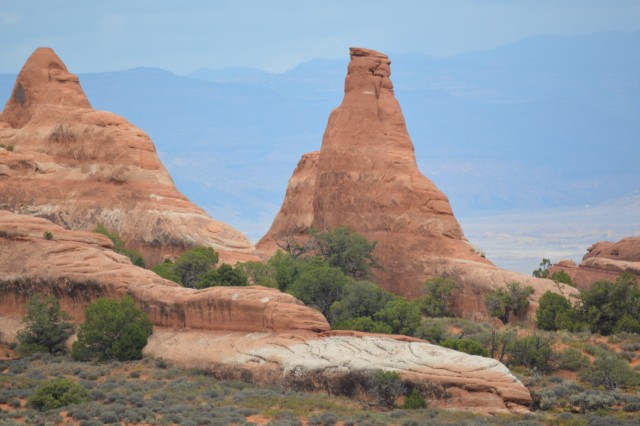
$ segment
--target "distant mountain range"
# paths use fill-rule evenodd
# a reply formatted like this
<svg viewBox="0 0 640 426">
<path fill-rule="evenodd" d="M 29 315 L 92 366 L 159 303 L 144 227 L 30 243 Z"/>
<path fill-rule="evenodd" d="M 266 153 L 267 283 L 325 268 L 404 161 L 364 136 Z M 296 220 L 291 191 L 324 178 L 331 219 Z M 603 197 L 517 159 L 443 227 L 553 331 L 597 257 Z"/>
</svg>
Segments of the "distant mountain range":
<svg viewBox="0 0 640 426">
<path fill-rule="evenodd" d="M 396 95 L 402 107 L 421 170 L 447 194 L 463 226 L 477 216 L 506 215 L 516 212 L 574 208 L 603 203 L 635 193 L 640 187 L 640 34 L 636 33 L 606 33 L 573 37 L 545 36 L 531 38 L 504 47 L 443 58 L 389 52 Z M 303 153 L 319 149 L 329 112 L 341 102 L 348 54 L 341 60 L 313 60 L 278 75 L 248 68 L 201 69 L 182 77 L 160 69 L 143 68 L 99 74 L 80 74 L 81 83 L 94 108 L 115 112 L 149 133 L 178 188 L 215 217 L 236 227 L 255 241 L 265 233 L 280 206 L 291 173 Z M 0 103 L 9 98 L 15 75 L 0 75 Z"/>
</svg>

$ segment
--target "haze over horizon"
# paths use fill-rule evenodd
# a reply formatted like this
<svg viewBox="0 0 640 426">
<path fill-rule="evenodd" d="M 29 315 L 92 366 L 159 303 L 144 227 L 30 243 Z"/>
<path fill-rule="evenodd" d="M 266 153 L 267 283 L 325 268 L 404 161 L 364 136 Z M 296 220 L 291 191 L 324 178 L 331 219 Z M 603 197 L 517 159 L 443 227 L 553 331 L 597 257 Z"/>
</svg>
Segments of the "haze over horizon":
<svg viewBox="0 0 640 426">
<path fill-rule="evenodd" d="M 293 0 L 215 2 L 195 1 L 189 2 L 144 0 L 133 2 L 123 1 L 88 3 L 75 0 L 64 0 L 54 3 L 44 0 L 11 1 L 3 0 L 0 4 L 0 37 L 4 42 L 0 54 L 0 73 L 16 73 L 34 49 L 43 46 L 53 47 L 75 73 L 115 71 L 144 66 L 165 69 L 178 74 L 188 74 L 200 68 L 250 67 L 279 73 L 314 58 L 341 59 L 349 46 L 366 47 L 389 53 L 418 53 L 436 56 L 448 56 L 507 45 L 537 35 L 580 35 L 612 31 L 632 32 L 640 30 L 640 3 L 633 0 L 568 0 L 561 2 L 530 0 L 514 2 L 499 0 L 463 0 L 447 1 L 399 0 L 392 4 L 355 1 L 298 2 Z"/>
</svg>

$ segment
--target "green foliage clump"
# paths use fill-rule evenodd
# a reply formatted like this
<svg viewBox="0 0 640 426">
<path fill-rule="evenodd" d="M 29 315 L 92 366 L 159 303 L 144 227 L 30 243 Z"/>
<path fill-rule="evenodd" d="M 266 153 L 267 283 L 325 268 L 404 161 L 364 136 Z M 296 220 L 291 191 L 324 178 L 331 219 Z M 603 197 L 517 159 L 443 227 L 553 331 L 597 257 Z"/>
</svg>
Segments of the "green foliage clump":
<svg viewBox="0 0 640 426">
<path fill-rule="evenodd" d="M 68 379 L 58 379 L 45 382 L 37 388 L 33 395 L 29 397 L 27 401 L 28 405 L 38 410 L 44 411 L 58 408 L 73 404 L 80 404 L 88 400 L 89 396 L 88 390 L 82 386 Z"/>
<path fill-rule="evenodd" d="M 558 354 L 558 363 L 560 368 L 572 371 L 581 371 L 589 367 L 590 363 L 589 358 L 582 354 L 579 350 L 572 348 L 568 348 Z"/>
<path fill-rule="evenodd" d="M 452 349 L 472 355 L 487 356 L 488 352 L 480 343 L 472 339 L 458 338 L 451 338 L 440 341 L 439 345 L 443 347 Z"/>
<path fill-rule="evenodd" d="M 556 330 L 566 325 L 566 318 L 570 317 L 570 313 L 572 309 L 571 303 L 564 296 L 548 291 L 539 299 L 539 307 L 536 313 L 536 327 L 543 330 Z"/>
<path fill-rule="evenodd" d="M 289 288 L 302 274 L 306 269 L 309 263 L 278 250 L 275 255 L 269 259 L 268 264 L 275 272 L 275 278 L 278 288 L 283 292 L 288 291 Z"/>
<path fill-rule="evenodd" d="M 345 288 L 350 279 L 338 268 L 329 265 L 319 261 L 311 264 L 306 269 L 288 288 L 289 292 L 304 303 L 317 309 L 332 323 L 331 305 L 342 297 Z"/>
<path fill-rule="evenodd" d="M 179 283 L 188 288 L 196 288 L 197 283 L 201 276 L 211 270 L 218 261 L 218 255 L 211 247 L 197 247 L 184 253 L 173 263 L 172 268 L 173 273 L 179 277 Z"/>
<path fill-rule="evenodd" d="M 535 277 L 540 278 L 548 278 L 549 274 L 549 270 L 552 265 L 549 259 L 545 258 L 543 258 L 539 265 L 539 266 L 540 267 L 533 271 L 532 275 Z"/>
<path fill-rule="evenodd" d="M 541 372 L 546 372 L 552 369 L 555 365 L 556 355 L 553 350 L 554 338 L 551 336 L 544 336 L 537 333 L 532 335 L 514 339 L 507 348 L 508 352 L 508 365 L 520 365 Z"/>
<path fill-rule="evenodd" d="M 241 262 L 236 264 L 234 267 L 244 274 L 253 285 L 258 285 L 273 288 L 278 288 L 278 283 L 276 279 L 276 270 L 271 264 L 254 261 L 250 261 L 246 262 Z"/>
<path fill-rule="evenodd" d="M 85 314 L 86 321 L 80 327 L 78 334 L 78 339 L 73 345 L 71 354 L 74 359 L 83 361 L 94 360 L 104 361 L 109 360 L 117 360 L 122 361 L 142 358 L 142 350 L 146 344 L 148 338 L 152 333 L 152 325 L 146 313 L 137 307 L 132 297 L 125 295 L 119 303 L 117 299 L 105 298 L 98 299 L 88 305 Z"/>
<path fill-rule="evenodd" d="M 53 233 L 49 231 L 45 231 L 43 234 L 44 239 L 47 240 L 52 240 L 53 238 Z"/>
<path fill-rule="evenodd" d="M 374 314 L 373 320 L 388 324 L 392 328 L 392 333 L 413 336 L 420 325 L 420 321 L 421 317 L 418 303 L 414 301 L 408 301 L 405 299 L 398 297 L 388 302 L 383 309 Z"/>
<path fill-rule="evenodd" d="M 353 318 L 368 317 L 372 318 L 379 311 L 384 308 L 387 303 L 392 300 L 395 296 L 374 284 L 366 281 L 352 281 L 346 285 L 341 299 L 332 304 L 331 309 L 331 313 L 334 321 L 338 322 Z"/>
<path fill-rule="evenodd" d="M 176 283 L 181 284 L 180 277 L 175 273 L 173 268 L 174 264 L 170 259 L 165 259 L 163 262 L 152 267 L 152 271 L 161 277 L 167 279 Z"/>
<path fill-rule="evenodd" d="M 126 247 L 124 242 L 120 236 L 117 233 L 109 231 L 104 225 L 100 224 L 99 223 L 93 231 L 93 232 L 101 234 L 109 238 L 113 243 L 115 252 L 126 256 L 130 259 L 133 264 L 140 267 L 145 267 L 144 260 L 141 254 L 137 251 Z"/>
<path fill-rule="evenodd" d="M 567 272 L 563 270 L 558 270 L 560 271 L 556 271 L 551 274 L 550 279 L 557 283 L 559 283 L 566 284 L 570 286 L 574 286 L 574 285 L 570 276 Z"/>
<path fill-rule="evenodd" d="M 528 297 L 535 291 L 531 286 L 524 287 L 519 283 L 513 282 L 508 285 L 506 289 L 501 288 L 497 290 L 487 293 L 485 297 L 485 304 L 491 316 L 498 318 L 506 325 L 509 321 L 511 314 L 518 318 L 523 319 L 528 309 L 529 305 Z"/>
<path fill-rule="evenodd" d="M 587 369 L 582 371 L 579 375 L 580 379 L 590 383 L 595 387 L 602 386 L 607 389 L 612 389 L 622 387 L 628 387 L 640 385 L 640 374 L 632 369 L 627 362 L 614 355 L 604 353 L 598 356 L 592 365 Z"/>
<path fill-rule="evenodd" d="M 423 289 L 424 296 L 421 301 L 421 310 L 424 315 L 430 317 L 436 317 L 451 316 L 454 314 L 451 311 L 452 293 L 456 286 L 456 282 L 452 278 L 436 277 L 427 281 Z"/>
<path fill-rule="evenodd" d="M 364 237 L 352 231 L 346 227 L 339 227 L 331 230 L 322 231 L 310 230 L 310 234 L 315 247 L 321 256 L 329 266 L 340 268 L 347 275 L 357 280 L 367 279 L 371 276 L 373 268 L 381 268 L 373 254 L 377 242 L 370 242 Z"/>
<path fill-rule="evenodd" d="M 640 291 L 633 275 L 629 274 L 622 274 L 613 284 L 606 281 L 597 281 L 587 290 L 583 290 L 580 294 L 580 304 L 578 308 L 578 314 L 590 328 L 592 332 L 604 335 L 609 335 L 615 332 L 624 331 L 635 332 L 640 329 Z"/>
<path fill-rule="evenodd" d="M 378 321 L 374 321 L 370 316 L 363 316 L 361 317 L 349 318 L 336 321 L 332 327 L 333 329 L 342 330 L 353 330 L 373 333 L 392 334 L 393 331 L 390 325 Z"/>
<path fill-rule="evenodd" d="M 417 409 L 421 409 L 426 408 L 426 403 L 424 399 L 421 395 L 417 388 L 414 387 L 411 392 L 409 396 L 405 400 L 403 406 L 404 409 L 411 409 L 409 410 Z"/>
<path fill-rule="evenodd" d="M 375 397 L 378 404 L 389 408 L 393 407 L 397 398 L 402 394 L 403 386 L 399 373 L 391 371 L 375 370 L 370 374 L 370 387 L 371 391 Z"/>
<path fill-rule="evenodd" d="M 65 352 L 65 342 L 73 333 L 75 328 L 71 321 L 69 314 L 62 310 L 58 299 L 53 296 L 42 298 L 34 295 L 27 305 L 25 314 L 22 320 L 24 328 L 16 334 L 18 344 L 17 349 L 20 354 L 24 355 L 28 355 L 39 352 L 46 352 L 55 354 Z"/>
<path fill-rule="evenodd" d="M 573 407 L 577 407 L 580 413 L 584 415 L 588 411 L 593 411 L 604 408 L 610 407 L 618 402 L 617 401 L 616 397 L 607 392 L 595 391 L 588 391 L 575 394 L 570 396 L 570 402 Z"/>
<path fill-rule="evenodd" d="M 228 264 L 224 263 L 216 269 L 212 269 L 201 275 L 196 284 L 196 288 L 205 288 L 215 286 L 248 286 L 248 278 L 240 269 L 234 268 Z"/>
</svg>

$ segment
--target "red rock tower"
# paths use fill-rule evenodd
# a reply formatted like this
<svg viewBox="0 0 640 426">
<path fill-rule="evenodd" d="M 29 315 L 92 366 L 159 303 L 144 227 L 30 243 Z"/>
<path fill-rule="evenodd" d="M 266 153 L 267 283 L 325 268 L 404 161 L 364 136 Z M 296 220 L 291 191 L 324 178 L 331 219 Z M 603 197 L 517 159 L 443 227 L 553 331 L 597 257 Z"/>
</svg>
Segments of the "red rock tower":
<svg viewBox="0 0 640 426">
<path fill-rule="evenodd" d="M 390 76 L 390 61 L 386 55 L 368 49 L 352 48 L 343 101 L 330 115 L 319 153 L 308 154 L 303 157 L 291 179 L 283 205 L 270 230 L 257 245 L 258 250 L 268 256 L 276 249 L 274 238 L 300 234 L 310 227 L 325 229 L 346 226 L 372 240 L 378 241 L 376 254 L 385 270 L 378 272 L 377 281 L 391 291 L 412 297 L 419 296 L 419 290 L 426 278 L 438 274 L 438 267 L 452 260 L 491 265 L 489 261 L 477 254 L 465 238 L 446 196 L 418 170 L 412 142 L 409 136 L 400 106 L 395 97 Z"/>
<path fill-rule="evenodd" d="M 129 244 L 143 252 L 148 263 L 160 262 L 164 256 L 177 254 L 193 246 L 209 246 L 220 252 L 221 258 L 227 261 L 257 259 L 252 244 L 239 232 L 228 225 L 213 219 L 179 192 L 158 157 L 153 143 L 149 136 L 123 118 L 111 113 L 93 110 L 81 87 L 77 76 L 71 74 L 51 48 L 39 48 L 29 58 L 18 76 L 11 96 L 0 116 L 0 144 L 13 146 L 13 151 L 0 149 L 0 209 L 48 219 L 71 230 L 93 230 L 98 222 L 120 234 Z"/>
</svg>

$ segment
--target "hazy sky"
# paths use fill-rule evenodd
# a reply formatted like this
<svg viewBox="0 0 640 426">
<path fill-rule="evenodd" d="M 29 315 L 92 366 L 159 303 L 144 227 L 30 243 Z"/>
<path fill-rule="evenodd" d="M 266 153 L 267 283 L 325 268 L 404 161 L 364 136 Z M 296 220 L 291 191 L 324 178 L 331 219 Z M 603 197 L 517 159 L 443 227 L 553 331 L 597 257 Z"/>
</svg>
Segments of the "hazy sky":
<svg viewBox="0 0 640 426">
<path fill-rule="evenodd" d="M 388 1 L 324 0 L 320 1 L 288 0 L 208 0 L 127 0 L 123 1 L 49 0 L 0 0 L 0 73 L 16 73 L 34 49 L 41 46 L 52 47 L 74 73 L 121 70 L 141 66 L 160 67 L 183 75 L 201 67 L 220 68 L 231 66 L 248 66 L 277 72 L 283 71 L 312 58 L 335 58 L 347 56 L 349 46 L 362 46 L 390 53 L 417 52 L 441 56 L 474 50 L 492 48 L 538 34 L 573 35 L 607 31 L 640 31 L 640 0 L 402 0 Z"/>
</svg>

